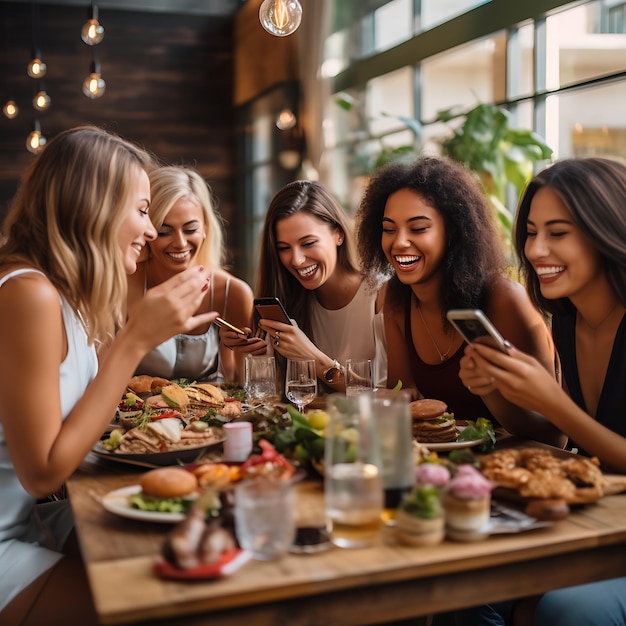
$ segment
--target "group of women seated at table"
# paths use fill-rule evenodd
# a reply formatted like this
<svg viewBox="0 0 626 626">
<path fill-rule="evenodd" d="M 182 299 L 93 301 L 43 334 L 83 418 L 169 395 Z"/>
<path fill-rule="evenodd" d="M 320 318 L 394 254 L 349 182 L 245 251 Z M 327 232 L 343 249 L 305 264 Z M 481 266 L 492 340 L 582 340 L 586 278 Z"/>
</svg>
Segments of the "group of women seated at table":
<svg viewBox="0 0 626 626">
<path fill-rule="evenodd" d="M 50 141 L 25 174 L 1 233 L 0 264 L 0 494 L 4 503 L 0 517 L 0 624 L 70 623 L 96 624 L 79 556 L 70 550 L 71 517 L 65 504 L 38 501 L 59 488 L 102 434 L 130 377 L 136 373 L 217 381 L 241 379 L 245 355 L 274 353 L 280 366 L 288 358 L 313 358 L 324 392 L 343 392 L 342 365 L 348 357 L 373 360 L 376 386 L 393 388 L 400 380 L 415 396 L 441 398 L 458 419 L 489 418 L 512 433 L 592 454 L 613 471 L 626 472 L 626 387 L 626 164 L 611 158 L 566 159 L 549 166 L 531 181 L 519 204 L 513 239 L 520 267 L 520 282 L 506 277 L 507 255 L 493 212 L 474 176 L 462 166 L 444 158 L 424 157 L 411 164 L 388 164 L 371 176 L 354 223 L 327 188 L 315 181 L 295 181 L 282 188 L 270 202 L 261 236 L 255 290 L 225 269 L 223 226 L 209 188 L 198 172 L 183 166 L 160 167 L 140 148 L 98 128 L 82 127 L 63 132 Z M 481 607 L 455 617 L 465 624 L 559 624 L 625 623 L 626 578 L 550 593 L 505 607 Z M 467 346 L 445 317 L 452 308 L 482 309 L 507 341 L 506 353 L 479 342 Z M 253 319 L 253 297 L 278 296 L 294 323 Z M 217 314 L 249 333 L 244 337 L 213 324 Z M 70 588 L 74 602 L 64 601 Z"/>
</svg>

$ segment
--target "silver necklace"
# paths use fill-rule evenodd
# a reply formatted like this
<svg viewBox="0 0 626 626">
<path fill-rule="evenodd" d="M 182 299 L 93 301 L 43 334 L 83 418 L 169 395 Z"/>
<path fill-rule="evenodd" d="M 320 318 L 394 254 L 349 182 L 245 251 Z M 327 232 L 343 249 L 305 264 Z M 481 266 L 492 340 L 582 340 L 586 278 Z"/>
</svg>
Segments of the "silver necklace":
<svg viewBox="0 0 626 626">
<path fill-rule="evenodd" d="M 435 339 L 429 327 L 426 322 L 422 312 L 421 305 L 418 304 L 418 310 L 423 324 L 442 362 L 448 359 L 454 340 L 454 334 L 451 335 L 450 343 L 447 349 L 444 353 L 441 352 Z"/>
</svg>

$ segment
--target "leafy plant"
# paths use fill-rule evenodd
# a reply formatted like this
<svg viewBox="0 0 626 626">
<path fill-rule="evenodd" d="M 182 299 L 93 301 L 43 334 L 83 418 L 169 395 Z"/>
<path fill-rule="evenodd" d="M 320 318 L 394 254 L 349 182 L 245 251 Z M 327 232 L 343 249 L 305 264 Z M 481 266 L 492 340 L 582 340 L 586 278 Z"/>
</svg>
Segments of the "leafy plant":
<svg viewBox="0 0 626 626">
<path fill-rule="evenodd" d="M 536 161 L 550 159 L 553 151 L 538 134 L 531 130 L 515 129 L 510 126 L 510 112 L 495 105 L 482 103 L 465 113 L 454 113 L 454 109 L 438 111 L 436 121 L 448 123 L 461 117 L 465 118 L 463 124 L 452 131 L 452 135 L 445 138 L 439 143 L 443 154 L 462 163 L 477 174 L 482 183 L 488 198 L 495 210 L 508 238 L 510 238 L 512 225 L 512 212 L 506 207 L 507 185 L 512 183 L 518 198 L 533 174 L 533 166 Z"/>
<path fill-rule="evenodd" d="M 482 183 L 489 201 L 495 211 L 502 226 L 506 243 L 510 244 L 513 214 L 506 206 L 508 183 L 512 184 L 518 198 L 533 174 L 534 162 L 550 159 L 553 151 L 538 134 L 531 130 L 515 129 L 510 126 L 511 116 L 507 110 L 490 103 L 481 103 L 467 112 L 458 112 L 458 107 L 438 111 L 435 121 L 450 125 L 450 132 L 438 140 L 441 153 L 462 163 L 477 174 Z M 361 155 L 360 164 L 365 174 L 370 174 L 379 167 L 390 162 L 415 160 L 422 152 L 422 126 L 419 120 L 382 112 L 381 117 L 392 117 L 403 123 L 413 136 L 413 143 L 397 147 L 385 146 L 384 137 L 369 137 L 379 142 L 380 150 L 375 154 Z M 340 94 L 336 100 L 337 104 L 347 112 L 358 106 L 358 102 L 348 94 Z M 455 120 L 464 119 L 461 125 L 452 124 Z"/>
</svg>

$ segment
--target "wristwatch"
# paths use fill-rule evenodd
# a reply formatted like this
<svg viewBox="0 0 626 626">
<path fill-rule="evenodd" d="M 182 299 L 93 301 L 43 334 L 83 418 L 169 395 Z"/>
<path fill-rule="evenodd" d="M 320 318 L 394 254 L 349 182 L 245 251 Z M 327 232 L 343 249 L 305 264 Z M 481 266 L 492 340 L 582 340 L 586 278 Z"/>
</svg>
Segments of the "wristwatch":
<svg viewBox="0 0 626 626">
<path fill-rule="evenodd" d="M 344 375 L 343 369 L 340 363 L 335 359 L 332 366 L 323 371 L 323 379 L 330 384 L 337 383 Z"/>
</svg>

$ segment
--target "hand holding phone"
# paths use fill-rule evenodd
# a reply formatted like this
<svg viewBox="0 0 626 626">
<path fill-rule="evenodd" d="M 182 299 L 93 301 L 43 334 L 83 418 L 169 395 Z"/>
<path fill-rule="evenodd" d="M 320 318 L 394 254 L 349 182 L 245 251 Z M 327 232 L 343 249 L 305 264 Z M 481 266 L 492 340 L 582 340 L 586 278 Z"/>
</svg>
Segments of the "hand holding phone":
<svg viewBox="0 0 626 626">
<path fill-rule="evenodd" d="M 448 319 L 456 329 L 460 333 L 467 343 L 480 342 L 497 348 L 503 352 L 507 353 L 507 347 L 504 339 L 484 313 L 484 312 L 478 309 L 454 309 L 448 311 L 446 315 Z"/>
<path fill-rule="evenodd" d="M 254 301 L 254 306 L 256 311 L 260 318 L 276 321 L 292 325 L 291 320 L 280 300 L 274 297 L 265 297 L 263 298 L 256 298 Z"/>
</svg>

